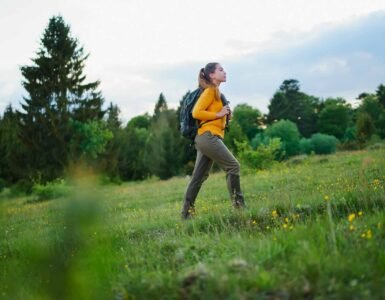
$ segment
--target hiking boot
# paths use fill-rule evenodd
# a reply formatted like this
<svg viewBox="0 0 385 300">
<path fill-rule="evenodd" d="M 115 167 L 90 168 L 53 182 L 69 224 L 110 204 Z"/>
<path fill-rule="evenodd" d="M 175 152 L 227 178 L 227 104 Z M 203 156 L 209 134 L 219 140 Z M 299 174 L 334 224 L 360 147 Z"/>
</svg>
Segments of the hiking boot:
<svg viewBox="0 0 385 300">
<path fill-rule="evenodd" d="M 181 214 L 183 220 L 184 219 L 189 219 L 196 215 L 194 204 L 190 203 L 189 201 L 185 200 Z"/>
<path fill-rule="evenodd" d="M 231 200 L 234 208 L 241 208 L 245 207 L 245 204 L 244 197 L 241 191 L 240 184 L 240 177 L 239 175 L 231 174 L 227 174 L 227 184 Z"/>
</svg>

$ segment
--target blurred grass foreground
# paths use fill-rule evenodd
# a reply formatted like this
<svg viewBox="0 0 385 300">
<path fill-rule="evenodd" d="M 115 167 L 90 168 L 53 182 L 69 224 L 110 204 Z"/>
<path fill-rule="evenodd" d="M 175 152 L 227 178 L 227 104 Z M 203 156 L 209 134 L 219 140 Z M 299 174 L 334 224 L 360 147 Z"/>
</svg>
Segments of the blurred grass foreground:
<svg viewBox="0 0 385 300">
<path fill-rule="evenodd" d="M 47 190 L 38 186 L 32 196 L 10 196 L 5 190 L 0 196 L 0 295 L 2 299 L 325 299 L 385 299 L 385 152 L 383 148 L 369 151 L 343 152 L 327 156 L 308 156 L 290 160 L 267 171 L 246 171 L 241 180 L 248 208 L 234 212 L 228 199 L 223 173 L 213 173 L 204 185 L 196 203 L 197 215 L 193 220 L 181 221 L 179 214 L 188 178 L 176 178 L 166 181 L 151 180 L 114 185 L 100 185 L 94 175 L 80 172 L 71 178 L 54 183 L 56 187 Z"/>
</svg>

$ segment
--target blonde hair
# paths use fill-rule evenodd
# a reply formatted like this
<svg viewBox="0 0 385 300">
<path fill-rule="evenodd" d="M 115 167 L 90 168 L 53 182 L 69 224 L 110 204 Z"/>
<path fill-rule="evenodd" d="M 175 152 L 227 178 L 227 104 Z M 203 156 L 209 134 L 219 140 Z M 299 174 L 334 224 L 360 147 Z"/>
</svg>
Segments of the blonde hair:
<svg viewBox="0 0 385 300">
<path fill-rule="evenodd" d="M 209 63 L 203 68 L 201 68 L 198 77 L 198 84 L 201 89 L 206 89 L 206 88 L 214 86 L 209 75 L 215 72 L 216 69 L 219 64 L 220 63 L 214 62 L 210 63 Z"/>
</svg>

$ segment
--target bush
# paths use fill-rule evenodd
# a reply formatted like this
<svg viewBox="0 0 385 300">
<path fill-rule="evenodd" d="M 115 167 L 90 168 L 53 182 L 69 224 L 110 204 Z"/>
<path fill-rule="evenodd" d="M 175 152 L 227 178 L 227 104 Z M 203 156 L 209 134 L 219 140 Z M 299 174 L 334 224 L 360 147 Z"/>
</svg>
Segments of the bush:
<svg viewBox="0 0 385 300">
<path fill-rule="evenodd" d="M 63 179 L 58 179 L 54 181 L 44 184 L 45 185 L 39 184 L 35 184 L 32 188 L 32 192 L 33 198 L 28 201 L 29 202 L 37 202 L 49 200 L 69 195 L 71 188 L 67 185 Z"/>
<path fill-rule="evenodd" d="M 270 140 L 268 145 L 261 144 L 257 149 L 253 150 L 251 146 L 246 142 L 236 142 L 239 150 L 239 157 L 242 163 L 249 167 L 253 169 L 265 169 L 272 165 L 278 152 L 280 151 L 281 147 L 281 143 L 278 138 L 274 138 Z"/>
<path fill-rule="evenodd" d="M 310 139 L 302 138 L 299 143 L 300 153 L 309 154 L 311 154 L 314 150 L 313 146 Z"/>
<path fill-rule="evenodd" d="M 329 135 L 318 133 L 312 135 L 310 139 L 308 139 L 302 138 L 300 142 L 300 147 L 301 153 L 308 154 L 314 153 L 317 154 L 328 154 L 333 153 L 335 152 L 337 148 L 338 140 L 336 137 Z"/>
<path fill-rule="evenodd" d="M 279 138 L 281 141 L 281 147 L 284 152 L 285 158 L 298 154 L 299 146 L 300 134 L 298 128 L 296 124 L 288 120 L 281 120 L 271 125 L 271 126 L 266 129 L 265 133 L 268 137 L 273 138 Z"/>
<path fill-rule="evenodd" d="M 254 150 L 258 148 L 261 144 L 266 145 L 268 145 L 270 141 L 270 138 L 268 137 L 263 133 L 259 133 L 255 135 L 255 136 L 251 141 L 251 145 Z"/>
<path fill-rule="evenodd" d="M 316 154 L 328 154 L 333 153 L 336 151 L 338 140 L 336 137 L 329 135 L 318 133 L 314 134 L 313 134 L 310 140 L 313 150 Z"/>
<path fill-rule="evenodd" d="M 32 192 L 32 188 L 33 184 L 30 180 L 24 179 L 22 179 L 12 186 L 11 187 L 10 195 L 13 197 L 16 197 L 22 195 L 29 194 Z"/>
</svg>

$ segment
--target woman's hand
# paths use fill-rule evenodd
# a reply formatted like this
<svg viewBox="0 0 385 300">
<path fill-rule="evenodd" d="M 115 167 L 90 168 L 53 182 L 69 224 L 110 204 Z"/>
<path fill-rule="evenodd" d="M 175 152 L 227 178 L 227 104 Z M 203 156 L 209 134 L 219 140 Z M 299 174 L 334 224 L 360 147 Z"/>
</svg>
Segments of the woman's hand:
<svg viewBox="0 0 385 300">
<path fill-rule="evenodd" d="M 228 105 L 224 106 L 221 110 L 221 111 L 216 114 L 218 118 L 222 118 L 223 116 L 231 114 L 231 111 L 229 106 Z"/>
</svg>

